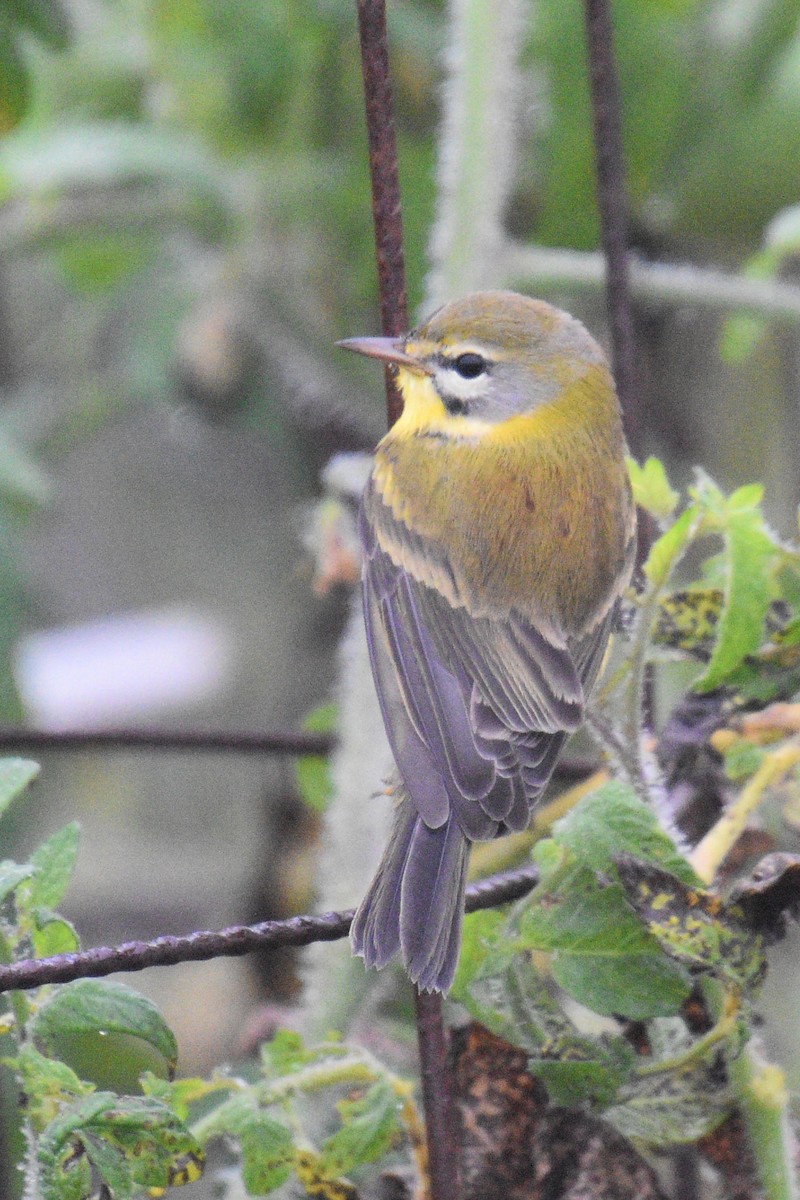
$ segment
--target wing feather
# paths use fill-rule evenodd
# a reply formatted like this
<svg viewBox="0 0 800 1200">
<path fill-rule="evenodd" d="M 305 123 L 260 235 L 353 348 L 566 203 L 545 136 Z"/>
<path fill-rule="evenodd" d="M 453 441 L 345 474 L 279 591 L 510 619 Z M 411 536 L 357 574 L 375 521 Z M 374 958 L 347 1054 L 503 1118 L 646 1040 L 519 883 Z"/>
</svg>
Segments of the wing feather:
<svg viewBox="0 0 800 1200">
<path fill-rule="evenodd" d="M 370 484 L 362 502 L 360 530 L 364 554 L 364 602 L 371 658 L 382 709 L 395 759 L 415 808 L 428 828 L 439 829 L 452 814 L 460 831 L 470 840 L 490 838 L 504 830 L 525 828 L 534 801 L 546 785 L 568 733 L 577 728 L 583 716 L 584 686 L 598 669 L 608 637 L 610 614 L 574 648 L 548 631 L 548 636 L 515 611 L 493 618 L 471 615 L 463 605 L 452 603 L 454 579 L 440 547 L 415 535 L 396 519 Z"/>
</svg>

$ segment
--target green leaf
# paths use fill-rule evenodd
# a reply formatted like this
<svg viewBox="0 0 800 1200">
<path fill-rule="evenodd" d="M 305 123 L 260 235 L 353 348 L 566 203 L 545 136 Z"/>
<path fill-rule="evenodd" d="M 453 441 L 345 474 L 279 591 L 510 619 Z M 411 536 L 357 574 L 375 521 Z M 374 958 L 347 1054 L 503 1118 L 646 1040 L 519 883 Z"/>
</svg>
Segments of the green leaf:
<svg viewBox="0 0 800 1200">
<path fill-rule="evenodd" d="M 291 1176 L 294 1156 L 294 1139 L 289 1129 L 263 1114 L 259 1114 L 257 1118 L 243 1130 L 239 1136 L 242 1159 L 242 1178 L 247 1193 L 251 1195 L 262 1195 L 274 1191 Z"/>
<path fill-rule="evenodd" d="M 129 1096 L 114 1096 L 115 1103 L 97 1114 L 87 1127 L 97 1137 L 120 1152 L 129 1168 L 132 1181 L 145 1188 L 164 1188 L 178 1182 L 189 1182 L 199 1177 L 204 1167 L 204 1154 L 197 1141 L 179 1118 L 162 1102 L 147 1097 Z M 181 1177 L 188 1172 L 188 1178 Z"/>
<path fill-rule="evenodd" d="M 545 1083 L 551 1102 L 569 1107 L 588 1104 L 595 1108 L 605 1108 L 615 1101 L 621 1088 L 628 1080 L 637 1057 L 631 1045 L 622 1038 L 592 1038 L 585 1036 L 573 1035 L 553 1040 L 545 1045 L 539 1055 L 532 1056 L 528 1063 L 530 1071 Z"/>
<path fill-rule="evenodd" d="M 496 949 L 498 942 L 502 940 L 507 918 L 505 914 L 496 909 L 485 909 L 467 915 L 464 920 L 462 943 L 456 975 L 451 992 L 455 999 L 461 1000 L 474 980 L 485 974 L 484 968 L 489 957 L 496 958 Z M 500 969 L 493 963 L 491 969 Z"/>
<path fill-rule="evenodd" d="M 766 753 L 764 748 L 743 739 L 734 743 L 724 751 L 724 762 L 726 775 L 731 781 L 739 782 L 753 775 L 763 763 Z"/>
<path fill-rule="evenodd" d="M 36 870 L 30 883 L 27 900 L 31 908 L 54 909 L 62 899 L 72 877 L 77 856 L 81 826 L 76 822 L 71 822 L 41 845 L 31 857 L 31 864 Z"/>
<path fill-rule="evenodd" d="M 665 957 L 658 944 L 631 911 L 621 884 L 614 882 L 616 857 L 623 847 L 639 849 L 632 852 L 664 864 L 693 883 L 697 877 L 658 825 L 654 815 L 625 784 L 609 783 L 587 796 L 576 809 L 554 826 L 553 839 L 563 852 L 531 895 L 519 922 L 519 946 L 550 953 L 554 978 L 573 997 L 595 1011 L 606 1015 L 621 1014 L 636 1020 L 675 1012 L 690 991 L 686 975 Z"/>
<path fill-rule="evenodd" d="M 723 604 L 723 594 L 721 589 L 693 587 L 688 589 L 673 591 L 663 597 L 659 605 L 658 616 L 652 638 L 654 647 L 664 646 L 671 650 L 680 650 L 709 658 L 713 648 Z"/>
<path fill-rule="evenodd" d="M 665 870 L 627 855 L 620 855 L 617 860 L 617 870 L 629 902 L 650 933 L 670 957 L 696 970 L 711 971 L 714 975 L 731 980 L 739 987 L 755 987 L 764 979 L 765 963 L 763 939 L 745 925 L 741 911 L 734 905 L 725 905 L 718 895 L 684 883 Z"/>
<path fill-rule="evenodd" d="M 30 864 L 20 865 L 9 861 L 0 862 L 0 904 L 23 882 L 32 876 L 34 869 Z"/>
<path fill-rule="evenodd" d="M 307 1047 L 304 1042 L 302 1036 L 294 1031 L 284 1029 L 277 1032 L 274 1038 L 262 1045 L 261 1050 L 262 1063 L 266 1077 L 283 1077 L 299 1070 L 309 1064 L 329 1058 L 346 1055 L 348 1051 L 344 1045 L 332 1044 L 333 1034 L 330 1040 L 318 1047 Z"/>
<path fill-rule="evenodd" d="M 679 501 L 679 495 L 669 484 L 664 466 L 657 458 L 651 456 L 641 466 L 632 458 L 627 459 L 635 503 L 660 521 L 665 521 L 672 515 Z"/>
<path fill-rule="evenodd" d="M 52 50 L 65 50 L 71 39 L 71 27 L 68 13 L 59 0 L 6 0 L 7 8 L 10 16 L 28 29 Z"/>
<path fill-rule="evenodd" d="M 624 891 L 618 883 L 602 887 L 589 867 L 575 866 L 566 874 L 554 892 L 537 888 L 520 920 L 519 946 L 551 954 L 552 973 L 560 985 L 579 1002 L 602 1015 L 618 1014 L 637 1019 L 676 1012 L 690 990 L 685 975 L 668 961 L 627 904 Z"/>
<path fill-rule="evenodd" d="M 80 1130 L 80 1139 L 90 1162 L 115 1200 L 125 1200 L 133 1194 L 133 1180 L 130 1166 L 121 1150 L 110 1143 L 92 1135 L 88 1131 Z"/>
<path fill-rule="evenodd" d="M 472 1017 L 496 1035 L 537 1055 L 547 1043 L 577 1035 L 575 1027 L 559 1006 L 528 955 L 519 952 L 516 930 L 508 927 L 505 920 L 496 929 L 479 966 L 470 976 L 457 978 L 452 994 L 468 1011 Z M 475 916 L 487 917 L 489 910 Z"/>
<path fill-rule="evenodd" d="M 75 1195 L 73 1171 L 77 1171 L 76 1163 L 82 1161 L 82 1156 L 76 1156 L 75 1150 L 80 1148 L 79 1130 L 117 1099 L 112 1093 L 95 1092 L 63 1107 L 59 1113 L 46 1127 L 38 1141 L 37 1157 L 41 1172 L 42 1195 L 48 1199 Z M 85 1200 L 87 1192 L 79 1200 Z"/>
<path fill-rule="evenodd" d="M 334 792 L 328 756 L 318 755 L 303 755 L 298 758 L 296 764 L 296 777 L 298 788 L 304 800 L 314 811 L 324 812 L 332 799 Z M 331 733 L 335 731 L 338 717 L 338 707 L 331 702 L 319 706 L 306 717 L 303 723 L 304 730 L 314 733 Z"/>
<path fill-rule="evenodd" d="M 232 1079 L 215 1075 L 208 1079 L 196 1077 L 183 1078 L 171 1081 L 155 1075 L 146 1070 L 141 1076 L 140 1083 L 144 1094 L 162 1100 L 184 1121 L 188 1121 L 190 1113 L 190 1106 L 220 1092 L 230 1092 L 237 1086 Z"/>
<path fill-rule="evenodd" d="M 26 1099 L 28 1115 L 36 1131 L 41 1130 L 57 1115 L 65 1099 L 72 1100 L 92 1093 L 93 1087 L 82 1081 L 68 1065 L 59 1060 L 43 1056 L 30 1044 L 26 1042 L 15 1056 L 2 1061 L 19 1074 Z"/>
<path fill-rule="evenodd" d="M 618 1103 L 604 1113 L 604 1117 L 626 1136 L 656 1147 L 694 1143 L 717 1126 L 728 1114 L 732 1105 L 732 1093 L 719 1069 L 714 1049 L 709 1055 L 692 1058 L 695 1042 L 681 1018 L 662 1018 L 651 1022 L 647 1028 L 653 1054 L 643 1071 L 631 1075 L 621 1089 Z M 664 1070 L 657 1070 L 660 1063 L 664 1064 Z"/>
<path fill-rule="evenodd" d="M 69 284 L 77 291 L 86 296 L 93 296 L 112 290 L 128 280 L 151 260 L 154 250 L 154 243 L 151 233 L 145 236 L 128 231 L 88 236 L 84 233 L 59 245 L 57 257 L 63 273 Z"/>
<path fill-rule="evenodd" d="M 19 124 L 28 108 L 30 100 L 30 81 L 28 69 L 6 15 L 0 12 L 0 136 L 8 133 Z"/>
<path fill-rule="evenodd" d="M 700 880 L 687 860 L 680 855 L 671 839 L 661 827 L 653 810 L 637 797 L 629 785 L 614 780 L 589 793 L 570 813 L 554 825 L 553 834 L 557 843 L 570 851 L 582 862 L 596 871 L 613 871 L 617 857 L 624 853 L 655 862 L 689 884 L 699 884 Z"/>
<path fill-rule="evenodd" d="M 772 577 L 777 564 L 776 546 L 766 530 L 758 506 L 761 496 L 761 488 L 740 489 L 730 497 L 724 517 L 723 535 L 725 542 L 725 598 L 712 657 L 704 674 L 694 685 L 697 690 L 709 691 L 721 685 L 746 657 L 757 652 L 763 638 L 765 621 L 772 598 Z"/>
<path fill-rule="evenodd" d="M 202 1174 L 203 1153 L 194 1137 L 165 1105 L 148 1097 L 120 1096 L 110 1092 L 96 1092 L 65 1106 L 39 1138 L 38 1157 L 42 1171 L 43 1195 L 55 1197 L 73 1193 L 70 1172 L 82 1148 L 114 1195 L 130 1196 L 134 1184 L 148 1188 L 165 1188 L 175 1182 L 188 1182 Z"/>
<path fill-rule="evenodd" d="M 200 1079 L 195 1076 L 185 1079 L 166 1080 L 146 1069 L 139 1081 L 145 1096 L 151 1096 L 164 1102 L 185 1122 L 190 1118 L 190 1106 L 220 1092 L 228 1093 L 236 1088 L 236 1081 L 225 1076 L 213 1074 L 210 1079 Z"/>
<path fill-rule="evenodd" d="M 700 528 L 701 514 L 698 505 L 689 505 L 671 526 L 653 544 L 643 569 L 648 580 L 657 588 L 664 586 L 690 542 L 697 534 Z"/>
<path fill-rule="evenodd" d="M 62 1038 L 86 1034 L 103 1036 L 109 1033 L 127 1034 L 150 1045 L 162 1056 L 170 1073 L 174 1072 L 177 1060 L 177 1047 L 174 1035 L 164 1021 L 155 1005 L 148 999 L 122 984 L 116 982 L 84 979 L 59 988 L 37 1011 L 32 1022 L 32 1034 L 36 1043 L 47 1051 L 56 1050 Z"/>
<path fill-rule="evenodd" d="M 62 1147 L 58 1156 L 46 1153 L 43 1161 L 41 1143 L 39 1150 L 40 1183 L 42 1200 L 85 1200 L 91 1195 L 92 1183 L 91 1165 L 82 1150 L 80 1142 L 77 1138 L 74 1142 Z"/>
<path fill-rule="evenodd" d="M 326 1140 L 321 1151 L 320 1162 L 322 1170 L 334 1178 L 345 1174 L 361 1164 L 374 1161 L 383 1156 L 400 1133 L 400 1124 L 398 1120 L 398 1099 L 387 1081 L 380 1078 L 360 1098 L 343 1100 L 337 1105 L 343 1126 Z"/>
<path fill-rule="evenodd" d="M 34 954 L 36 958 L 45 958 L 61 954 L 74 952 L 80 948 L 80 942 L 77 932 L 72 924 L 64 919 L 44 909 L 36 909 L 33 914 L 34 922 L 33 936 Z"/>
<path fill-rule="evenodd" d="M 11 801 L 17 797 L 39 773 L 40 767 L 38 763 L 19 758 L 5 758 L 0 760 L 0 815 L 6 810 Z"/>
</svg>

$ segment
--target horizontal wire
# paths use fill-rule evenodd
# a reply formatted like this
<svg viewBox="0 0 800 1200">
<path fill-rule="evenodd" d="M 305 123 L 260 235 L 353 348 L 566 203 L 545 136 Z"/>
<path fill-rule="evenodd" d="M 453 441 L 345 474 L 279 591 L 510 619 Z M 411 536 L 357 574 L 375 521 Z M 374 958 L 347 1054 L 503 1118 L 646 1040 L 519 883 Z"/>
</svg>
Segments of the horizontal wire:
<svg viewBox="0 0 800 1200">
<path fill-rule="evenodd" d="M 240 955 L 255 951 L 307 945 L 314 942 L 338 940 L 347 936 L 354 910 L 316 915 L 305 915 L 251 925 L 232 926 L 217 932 L 199 931 L 183 936 L 165 935 L 150 941 L 131 941 L 112 947 L 102 947 L 35 960 L 26 960 L 0 967 L 0 992 L 37 988 L 46 984 L 70 982 L 81 978 L 100 977 L 119 972 L 133 972 L 151 967 Z M 514 871 L 502 873 L 470 885 L 466 894 L 466 912 L 472 912 L 516 900 L 528 893 L 538 882 L 538 872 L 532 865 Z"/>
</svg>

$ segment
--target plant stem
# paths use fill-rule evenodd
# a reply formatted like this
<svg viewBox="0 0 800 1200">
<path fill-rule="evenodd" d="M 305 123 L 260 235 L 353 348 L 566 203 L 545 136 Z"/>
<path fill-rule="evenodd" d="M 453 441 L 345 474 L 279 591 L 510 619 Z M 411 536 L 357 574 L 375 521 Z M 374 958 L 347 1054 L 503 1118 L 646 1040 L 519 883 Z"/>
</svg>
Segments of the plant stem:
<svg viewBox="0 0 800 1200">
<path fill-rule="evenodd" d="M 449 0 L 449 40 L 438 151 L 437 210 L 430 245 L 431 269 L 427 285 L 426 308 L 433 309 L 446 300 L 497 283 L 498 256 L 503 244 L 502 216 L 513 180 L 518 112 L 523 91 L 518 63 L 528 8 L 526 0 L 506 0 L 502 5 L 488 6 L 485 0 Z"/>
<path fill-rule="evenodd" d="M 699 876 L 706 882 L 712 882 L 720 866 L 743 831 L 750 815 L 760 804 L 767 789 L 800 762 L 800 743 L 791 742 L 768 755 L 732 805 L 726 810 L 720 819 L 697 845 L 690 857 L 693 866 Z"/>
<path fill-rule="evenodd" d="M 761 1058 L 751 1042 L 730 1066 L 730 1077 L 738 1092 L 738 1100 L 745 1119 L 758 1172 L 766 1200 L 797 1200 L 800 1195 L 793 1162 L 792 1137 L 789 1125 L 789 1095 L 783 1070 L 774 1065 L 766 1062 Z"/>
<path fill-rule="evenodd" d="M 694 306 L 717 312 L 742 312 L 766 318 L 778 319 L 794 325 L 800 323 L 800 287 L 781 280 L 756 279 L 689 264 L 643 263 L 633 258 L 630 264 L 630 291 L 634 299 L 664 306 Z M 500 273 L 504 285 L 529 288 L 535 291 L 552 289 L 564 292 L 598 294 L 606 285 L 606 263 L 600 253 L 558 249 L 508 242 L 502 253 Z"/>
<path fill-rule="evenodd" d="M 734 1032 L 741 1013 L 741 997 L 736 993 L 729 993 L 725 998 L 723 1015 L 708 1032 L 692 1043 L 687 1052 L 668 1058 L 661 1059 L 635 1069 L 637 1076 L 644 1077 L 681 1070 L 701 1060 L 720 1043 L 729 1039 Z"/>
</svg>

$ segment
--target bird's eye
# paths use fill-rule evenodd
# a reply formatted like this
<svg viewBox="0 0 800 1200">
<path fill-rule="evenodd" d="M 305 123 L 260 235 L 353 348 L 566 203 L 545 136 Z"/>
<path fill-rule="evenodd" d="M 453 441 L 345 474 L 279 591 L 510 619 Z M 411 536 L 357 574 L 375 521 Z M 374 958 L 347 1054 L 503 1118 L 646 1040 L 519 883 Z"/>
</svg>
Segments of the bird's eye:
<svg viewBox="0 0 800 1200">
<path fill-rule="evenodd" d="M 462 378 L 469 379 L 474 379 L 481 375 L 486 370 L 487 364 L 483 356 L 475 352 L 464 352 L 455 359 L 453 365 L 455 370 Z"/>
</svg>

